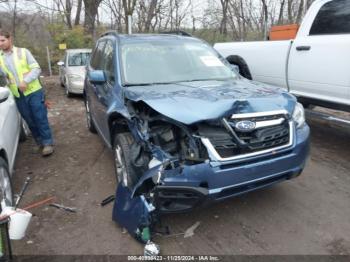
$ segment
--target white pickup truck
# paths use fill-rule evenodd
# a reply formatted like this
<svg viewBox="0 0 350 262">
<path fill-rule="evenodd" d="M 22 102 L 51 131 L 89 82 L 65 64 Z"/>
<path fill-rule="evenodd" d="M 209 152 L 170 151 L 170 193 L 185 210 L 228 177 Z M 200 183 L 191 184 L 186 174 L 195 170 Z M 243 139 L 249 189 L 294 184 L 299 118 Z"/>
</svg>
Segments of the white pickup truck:
<svg viewBox="0 0 350 262">
<path fill-rule="evenodd" d="M 215 49 L 231 63 L 239 67 L 240 72 L 244 77 L 285 88 L 297 96 L 300 101 L 305 105 L 313 104 L 341 110 L 350 111 L 350 0 L 316 0 L 310 7 L 306 14 L 294 40 L 274 41 L 218 43 L 214 45 Z"/>
</svg>

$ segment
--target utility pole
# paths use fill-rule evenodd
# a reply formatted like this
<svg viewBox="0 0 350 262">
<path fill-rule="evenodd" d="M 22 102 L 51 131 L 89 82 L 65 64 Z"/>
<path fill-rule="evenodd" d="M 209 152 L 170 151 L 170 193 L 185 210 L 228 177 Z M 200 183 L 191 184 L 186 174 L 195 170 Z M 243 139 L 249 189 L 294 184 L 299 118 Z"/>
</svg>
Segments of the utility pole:
<svg viewBox="0 0 350 262">
<path fill-rule="evenodd" d="M 49 71 L 49 75 L 52 76 L 51 62 L 49 48 L 48 46 L 46 47 L 47 53 L 48 65 Z"/>
</svg>

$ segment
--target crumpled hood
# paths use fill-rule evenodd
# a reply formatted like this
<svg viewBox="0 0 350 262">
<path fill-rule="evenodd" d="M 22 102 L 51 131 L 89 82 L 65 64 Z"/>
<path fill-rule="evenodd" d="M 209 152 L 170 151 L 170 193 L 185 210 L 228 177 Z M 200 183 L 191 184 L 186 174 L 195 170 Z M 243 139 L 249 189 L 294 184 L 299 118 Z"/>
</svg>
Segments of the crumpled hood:
<svg viewBox="0 0 350 262">
<path fill-rule="evenodd" d="M 137 86 L 127 87 L 125 93 L 125 97 L 135 102 L 142 101 L 158 112 L 170 118 L 185 124 L 190 124 L 205 120 L 209 120 L 240 113 L 249 113 L 280 110 L 286 110 L 291 114 L 294 109 L 296 100 L 295 97 L 283 91 L 282 89 L 264 84 L 243 79 L 238 80 L 220 81 L 206 81 L 184 82 L 173 84 L 164 84 L 144 86 Z"/>
</svg>

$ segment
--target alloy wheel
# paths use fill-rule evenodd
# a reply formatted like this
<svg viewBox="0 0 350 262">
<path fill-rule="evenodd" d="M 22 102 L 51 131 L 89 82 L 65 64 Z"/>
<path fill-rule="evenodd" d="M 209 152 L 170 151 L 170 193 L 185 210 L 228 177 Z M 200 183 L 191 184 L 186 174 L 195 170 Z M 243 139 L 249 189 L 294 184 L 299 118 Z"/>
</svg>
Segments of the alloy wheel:
<svg viewBox="0 0 350 262">
<path fill-rule="evenodd" d="M 122 182 L 124 186 L 128 186 L 128 176 L 124 159 L 123 153 L 121 148 L 118 144 L 115 149 L 115 166 L 118 183 Z"/>
</svg>

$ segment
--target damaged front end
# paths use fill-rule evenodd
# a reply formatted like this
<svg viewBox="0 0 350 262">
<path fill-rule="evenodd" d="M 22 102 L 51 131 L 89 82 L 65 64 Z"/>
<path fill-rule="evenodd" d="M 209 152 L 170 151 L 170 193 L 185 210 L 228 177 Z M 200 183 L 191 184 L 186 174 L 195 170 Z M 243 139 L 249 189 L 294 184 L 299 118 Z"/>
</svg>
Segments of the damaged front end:
<svg viewBox="0 0 350 262">
<path fill-rule="evenodd" d="M 181 186 L 177 187 L 172 186 L 170 187 L 163 183 L 164 178 L 181 176 L 184 167 L 205 163 L 209 163 L 208 153 L 200 138 L 192 128 L 174 120 L 168 118 L 158 113 L 143 102 L 133 103 L 129 101 L 128 106 L 132 121 L 130 121 L 129 127 L 135 140 L 130 147 L 130 152 L 129 156 L 134 170 L 138 177 L 134 184 L 126 186 L 122 183 L 119 183 L 116 193 L 116 199 L 113 211 L 113 219 L 128 230 L 128 232 L 141 242 L 146 243 L 151 237 L 150 232 L 154 231 L 154 227 L 159 218 L 160 214 L 172 212 L 182 212 L 187 211 L 198 205 L 203 196 L 207 193 L 206 185 L 202 188 L 194 188 Z"/>
<path fill-rule="evenodd" d="M 128 230 L 135 238 L 145 243 L 151 238 L 151 232 L 155 232 L 155 226 L 159 219 L 161 214 L 184 212 L 206 203 L 236 195 L 290 178 L 300 173 L 300 169 L 290 170 L 272 177 L 266 175 L 271 173 L 272 166 L 264 166 L 260 172 L 256 171 L 248 173 L 242 161 L 252 160 L 256 154 L 267 153 L 263 156 L 268 159 L 290 149 L 294 145 L 295 132 L 293 122 L 288 112 L 283 110 L 276 111 L 272 114 L 250 117 L 259 128 L 250 130 L 237 130 L 237 124 L 248 124 L 247 119 L 238 115 L 236 120 L 232 116 L 232 110 L 226 111 L 218 118 L 185 124 L 160 114 L 143 101 L 136 102 L 128 100 L 127 105 L 132 119 L 128 124 L 134 138 L 134 142 L 130 147 L 132 152 L 130 154 L 131 162 L 138 176 L 134 184 L 126 186 L 119 182 L 116 194 L 116 200 L 113 212 L 113 219 Z M 264 176 L 269 177 L 265 181 L 260 179 Z M 237 166 L 241 169 L 234 170 Z"/>
</svg>

